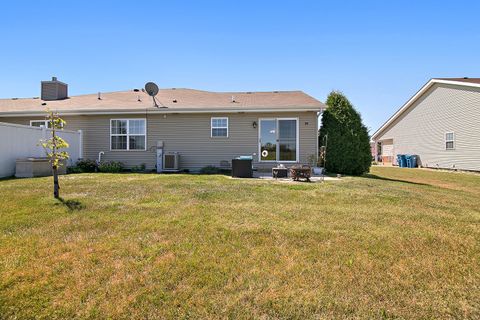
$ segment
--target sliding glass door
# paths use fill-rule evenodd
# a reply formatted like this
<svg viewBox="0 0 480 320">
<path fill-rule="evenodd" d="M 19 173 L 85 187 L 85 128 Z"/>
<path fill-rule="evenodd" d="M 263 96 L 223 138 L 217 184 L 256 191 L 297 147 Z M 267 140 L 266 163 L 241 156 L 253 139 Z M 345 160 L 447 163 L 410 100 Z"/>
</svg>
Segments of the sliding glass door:
<svg viewBox="0 0 480 320">
<path fill-rule="evenodd" d="M 260 128 L 259 126 L 260 134 L 260 157 L 261 161 L 276 161 L 277 157 L 276 155 L 277 145 L 277 140 L 276 119 L 265 119 L 260 121 Z"/>
<path fill-rule="evenodd" d="M 296 161 L 297 145 L 297 119 L 278 119 L 278 140 L 279 154 L 278 161 Z"/>
<path fill-rule="evenodd" d="M 293 162 L 297 162 L 298 140 L 297 132 L 298 126 L 298 119 L 294 118 L 280 118 L 278 119 L 260 119 L 259 134 L 259 141 L 260 161 L 270 161 Z"/>
</svg>

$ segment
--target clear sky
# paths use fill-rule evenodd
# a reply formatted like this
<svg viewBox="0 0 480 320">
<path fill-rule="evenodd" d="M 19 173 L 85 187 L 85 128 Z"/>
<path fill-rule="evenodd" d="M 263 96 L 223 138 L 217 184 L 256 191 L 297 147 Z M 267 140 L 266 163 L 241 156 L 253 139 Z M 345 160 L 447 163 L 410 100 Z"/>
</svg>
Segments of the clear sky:
<svg viewBox="0 0 480 320">
<path fill-rule="evenodd" d="M 40 81 L 55 76 L 68 83 L 70 95 L 121 90 L 142 87 L 146 81 L 155 81 L 161 87 L 183 87 L 217 91 L 302 90 L 322 101 L 332 89 L 342 90 L 361 113 L 366 125 L 374 131 L 431 77 L 480 77 L 480 1 L 278 1 L 109 1 L 2 1 L 0 11 L 0 98 L 39 96 Z"/>
</svg>

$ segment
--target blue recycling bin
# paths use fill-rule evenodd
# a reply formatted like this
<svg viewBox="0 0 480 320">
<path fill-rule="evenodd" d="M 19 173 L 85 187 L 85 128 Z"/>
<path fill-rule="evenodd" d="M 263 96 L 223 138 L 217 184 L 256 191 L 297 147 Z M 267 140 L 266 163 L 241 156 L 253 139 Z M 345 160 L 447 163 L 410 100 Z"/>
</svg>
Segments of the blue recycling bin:
<svg viewBox="0 0 480 320">
<path fill-rule="evenodd" d="M 407 167 L 406 155 L 402 154 L 398 154 L 397 157 L 397 163 L 399 167 L 403 168 Z"/>
<path fill-rule="evenodd" d="M 418 166 L 417 163 L 417 157 L 418 159 L 417 155 L 413 155 L 412 154 L 411 159 L 412 168 L 416 168 Z"/>
<path fill-rule="evenodd" d="M 417 156 L 415 155 L 405 155 L 406 159 L 406 163 L 408 168 L 416 168 L 417 166 Z"/>
<path fill-rule="evenodd" d="M 406 167 L 409 168 L 413 167 L 411 165 L 411 155 L 407 154 L 405 156 L 406 163 Z"/>
</svg>

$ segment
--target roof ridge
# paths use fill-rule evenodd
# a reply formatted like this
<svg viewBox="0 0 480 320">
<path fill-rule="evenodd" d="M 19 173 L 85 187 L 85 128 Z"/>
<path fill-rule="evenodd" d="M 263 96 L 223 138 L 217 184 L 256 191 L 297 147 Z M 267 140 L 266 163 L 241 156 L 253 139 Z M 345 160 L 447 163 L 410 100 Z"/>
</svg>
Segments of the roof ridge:
<svg viewBox="0 0 480 320">
<path fill-rule="evenodd" d="M 480 87 L 480 78 L 466 78 L 468 79 L 460 78 L 432 78 L 426 83 L 411 97 L 389 118 L 372 134 L 371 138 L 374 139 L 399 117 L 404 112 L 418 99 L 431 87 L 435 84 L 451 84 L 460 86 L 471 87 Z M 476 80 L 474 81 L 468 81 L 470 80 Z"/>
<path fill-rule="evenodd" d="M 181 88 L 173 87 L 171 88 L 160 88 L 160 90 L 189 90 L 194 91 L 211 93 L 228 94 L 232 93 L 233 94 L 241 94 L 262 93 L 286 93 L 299 92 L 304 93 L 304 91 L 300 90 L 274 90 L 254 91 L 248 91 L 250 90 L 242 91 L 213 91 L 200 89 L 188 88 Z"/>
<path fill-rule="evenodd" d="M 215 94 L 245 94 L 268 93 L 302 93 L 307 94 L 302 90 L 283 90 L 261 91 L 211 91 L 199 89 L 187 88 L 179 88 L 173 87 L 171 88 L 159 88 L 160 91 L 185 90 L 200 92 Z M 131 92 L 137 94 L 141 93 L 148 94 L 142 90 L 144 88 L 134 88 L 132 89 L 121 90 L 109 91 L 100 91 L 89 93 L 70 95 L 66 99 L 70 98 L 90 96 L 96 96 L 98 93 L 105 94 L 126 93 Z M 26 100 L 30 99 L 35 100 L 39 100 L 44 101 L 37 96 L 33 97 L 14 97 L 0 98 L 0 100 Z"/>
</svg>

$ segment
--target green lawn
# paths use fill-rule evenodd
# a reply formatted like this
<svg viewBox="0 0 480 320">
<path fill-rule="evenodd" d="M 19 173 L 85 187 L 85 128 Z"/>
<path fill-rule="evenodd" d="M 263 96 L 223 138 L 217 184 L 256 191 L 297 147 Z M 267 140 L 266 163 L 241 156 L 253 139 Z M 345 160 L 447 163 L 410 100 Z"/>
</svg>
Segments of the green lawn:
<svg viewBox="0 0 480 320">
<path fill-rule="evenodd" d="M 83 318 L 146 319 L 169 318 L 427 318 L 480 318 L 480 175 L 440 172 L 415 169 L 373 168 L 370 176 L 358 178 L 345 178 L 340 181 L 313 184 L 234 179 L 222 176 L 134 174 L 79 174 L 60 177 L 63 203 L 51 199 L 51 178 L 0 180 L 0 319 L 44 318 L 48 319 Z"/>
</svg>

